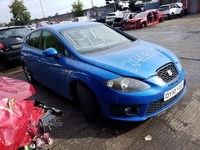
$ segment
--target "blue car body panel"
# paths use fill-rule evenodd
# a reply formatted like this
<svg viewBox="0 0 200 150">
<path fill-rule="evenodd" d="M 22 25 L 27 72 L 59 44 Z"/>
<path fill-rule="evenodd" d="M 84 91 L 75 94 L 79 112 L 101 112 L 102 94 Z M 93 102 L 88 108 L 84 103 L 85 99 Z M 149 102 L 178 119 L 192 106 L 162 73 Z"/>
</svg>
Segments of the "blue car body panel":
<svg viewBox="0 0 200 150">
<path fill-rule="evenodd" d="M 173 105 L 184 95 L 187 86 L 186 81 L 185 72 L 181 65 L 179 60 L 172 52 L 161 46 L 138 39 L 129 44 L 112 49 L 112 48 L 107 51 L 100 51 L 95 53 L 85 54 L 81 54 L 74 50 L 72 46 L 68 42 L 60 33 L 63 30 L 98 24 L 93 22 L 81 22 L 77 23 L 70 23 L 66 25 L 62 24 L 62 25 L 57 24 L 40 28 L 51 32 L 67 47 L 68 51 L 72 54 L 74 59 L 70 59 L 63 56 L 59 56 L 58 59 L 51 57 L 46 57 L 41 50 L 27 46 L 25 39 L 22 49 L 21 59 L 28 66 L 32 73 L 34 78 L 46 86 L 71 99 L 70 90 L 69 92 L 70 84 L 74 81 L 80 81 L 86 85 L 94 94 L 100 107 L 102 115 L 105 117 L 118 120 L 129 121 L 142 121 L 150 117 L 157 115 Z M 142 81 L 148 84 L 151 88 L 143 91 L 135 92 L 120 92 L 108 87 L 105 83 L 110 80 L 124 77 L 128 77 Z M 156 73 L 158 69 L 165 65 L 170 63 L 174 65 L 179 75 L 176 79 L 167 83 L 159 78 Z M 138 114 L 133 116 L 119 115 L 111 112 L 112 110 L 124 108 L 129 106 L 135 106 L 138 110 Z M 164 93 L 178 86 L 182 82 L 184 82 L 184 86 L 182 90 L 170 100 L 163 101 Z M 150 108 L 153 104 L 160 105 L 158 109 L 151 111 Z"/>
</svg>

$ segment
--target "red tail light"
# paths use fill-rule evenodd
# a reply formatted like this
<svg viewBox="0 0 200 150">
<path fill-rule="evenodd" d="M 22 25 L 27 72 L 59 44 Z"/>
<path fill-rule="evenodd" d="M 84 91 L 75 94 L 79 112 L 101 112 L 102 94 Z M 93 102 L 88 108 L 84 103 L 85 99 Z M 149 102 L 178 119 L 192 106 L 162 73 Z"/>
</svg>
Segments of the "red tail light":
<svg viewBox="0 0 200 150">
<path fill-rule="evenodd" d="M 4 47 L 2 43 L 0 43 L 0 49 L 1 51 Z"/>
</svg>

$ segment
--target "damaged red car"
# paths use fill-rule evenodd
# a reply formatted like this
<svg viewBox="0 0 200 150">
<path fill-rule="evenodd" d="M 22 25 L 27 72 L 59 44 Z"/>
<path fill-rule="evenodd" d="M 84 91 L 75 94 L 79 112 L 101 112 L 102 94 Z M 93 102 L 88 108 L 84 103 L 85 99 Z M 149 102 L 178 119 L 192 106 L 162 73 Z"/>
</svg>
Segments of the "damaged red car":
<svg viewBox="0 0 200 150">
<path fill-rule="evenodd" d="M 163 14 L 161 12 L 157 11 L 154 9 L 152 10 L 148 10 L 144 12 L 139 13 L 132 19 L 127 20 L 125 24 L 124 25 L 124 29 L 127 30 L 134 29 L 143 28 L 148 26 L 152 26 L 156 24 L 158 24 L 158 23 L 163 21 Z"/>
<path fill-rule="evenodd" d="M 42 144 L 52 144 L 53 140 L 50 136 L 48 132 L 45 131 L 45 127 L 53 126 L 54 123 L 62 125 L 62 111 L 54 108 L 46 107 L 42 102 L 35 100 L 30 100 L 26 99 L 36 93 L 32 85 L 24 81 L 16 79 L 5 77 L 0 76 L 0 115 L 1 113 L 0 120 L 0 149 L 3 150 L 42 150 Z"/>
</svg>

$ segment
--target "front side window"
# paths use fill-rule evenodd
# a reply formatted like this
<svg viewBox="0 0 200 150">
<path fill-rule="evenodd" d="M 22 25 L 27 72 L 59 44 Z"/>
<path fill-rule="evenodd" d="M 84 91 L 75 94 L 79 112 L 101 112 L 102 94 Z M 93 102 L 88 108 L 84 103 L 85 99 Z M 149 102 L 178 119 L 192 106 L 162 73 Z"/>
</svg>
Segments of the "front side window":
<svg viewBox="0 0 200 150">
<path fill-rule="evenodd" d="M 34 32 L 30 35 L 28 37 L 27 41 L 27 45 L 31 46 L 32 47 L 39 48 L 40 39 L 41 31 L 41 30 Z"/>
<path fill-rule="evenodd" d="M 160 11 L 166 10 L 170 8 L 170 6 L 160 6 L 159 8 L 159 12 Z"/>
<path fill-rule="evenodd" d="M 51 32 L 47 31 L 44 30 L 42 35 L 41 42 L 41 49 L 44 50 L 51 47 L 56 49 L 58 53 L 63 54 L 64 52 L 64 46 L 62 44 Z"/>
<path fill-rule="evenodd" d="M 176 4 L 174 4 L 175 9 L 176 8 L 178 8 L 180 7 Z"/>
</svg>

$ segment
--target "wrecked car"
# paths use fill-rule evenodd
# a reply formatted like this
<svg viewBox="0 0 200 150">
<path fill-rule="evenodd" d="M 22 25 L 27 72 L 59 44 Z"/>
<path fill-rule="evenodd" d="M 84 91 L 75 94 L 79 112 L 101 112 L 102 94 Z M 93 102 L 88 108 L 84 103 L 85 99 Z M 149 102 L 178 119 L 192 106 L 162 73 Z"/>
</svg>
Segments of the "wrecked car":
<svg viewBox="0 0 200 150">
<path fill-rule="evenodd" d="M 30 100 L 26 99 L 36 93 L 32 85 L 24 81 L 16 79 L 5 77 L 0 76 L 0 115 L 1 113 L 0 122 L 0 150 L 27 150 L 32 149 L 36 150 L 38 149 L 42 150 L 43 144 L 49 144 L 49 145 L 53 144 L 53 140 L 50 135 L 44 127 L 52 126 L 57 122 L 62 127 L 62 111 L 54 108 L 46 107 L 42 102 L 35 100 Z"/>
</svg>

